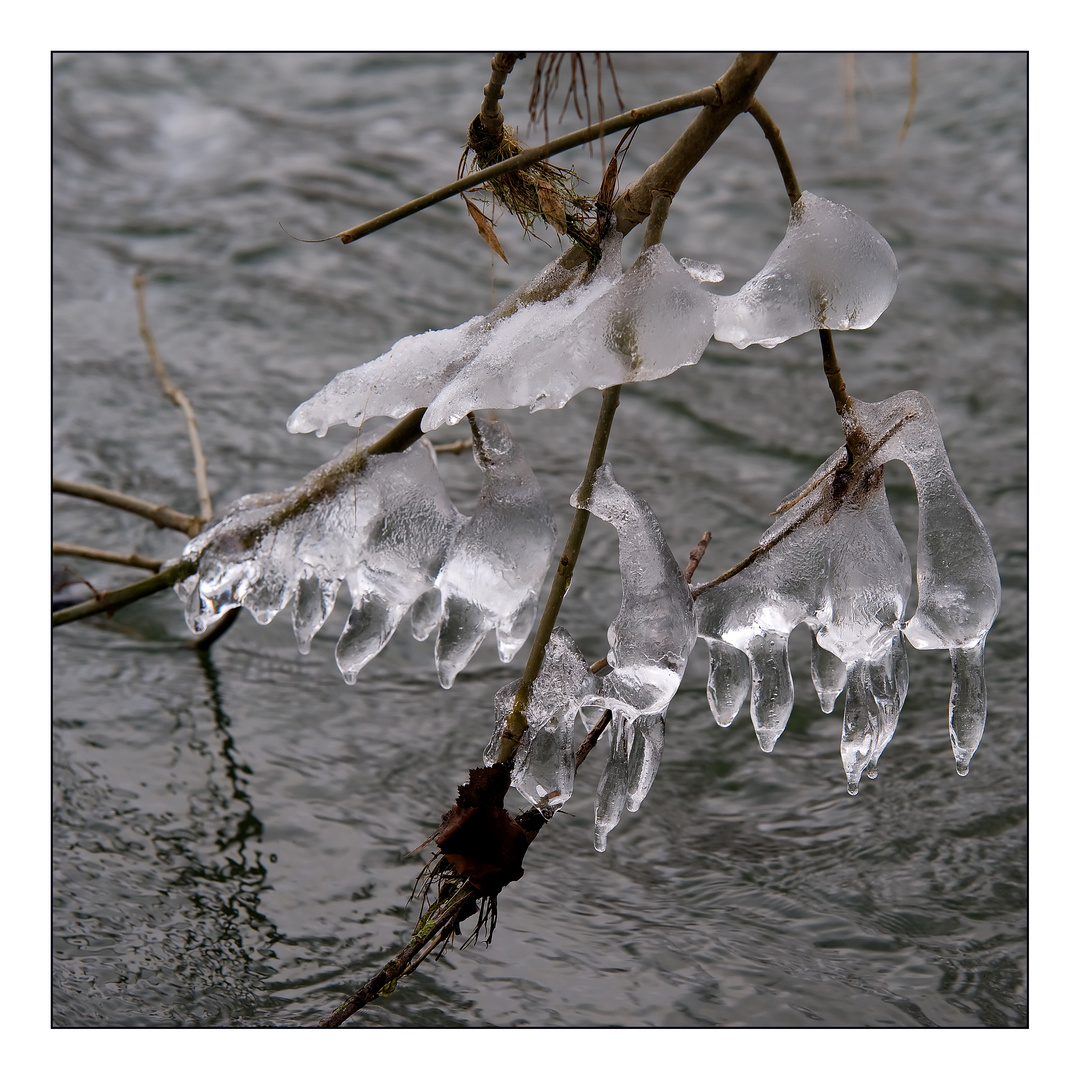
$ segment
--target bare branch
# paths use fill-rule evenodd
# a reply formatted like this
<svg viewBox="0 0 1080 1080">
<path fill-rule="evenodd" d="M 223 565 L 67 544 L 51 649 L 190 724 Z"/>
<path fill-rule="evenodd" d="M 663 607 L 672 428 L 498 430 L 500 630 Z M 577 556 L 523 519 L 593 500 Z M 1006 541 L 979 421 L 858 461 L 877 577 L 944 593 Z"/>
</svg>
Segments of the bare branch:
<svg viewBox="0 0 1080 1080">
<path fill-rule="evenodd" d="M 213 513 L 207 478 L 207 465 L 198 431 L 194 410 L 186 394 L 170 379 L 154 340 L 147 315 L 145 301 L 145 275 L 141 269 L 134 274 L 133 284 L 135 293 L 140 333 L 159 383 L 166 398 L 182 411 L 186 421 L 194 458 L 194 471 L 202 521 L 207 522 Z"/>
<path fill-rule="evenodd" d="M 52 481 L 52 490 L 57 493 L 79 497 L 102 503 L 149 519 L 159 528 L 169 528 L 194 538 L 201 530 L 203 523 L 200 518 L 183 513 L 163 504 L 157 504 L 96 485 L 65 480 L 54 477 Z"/>
<path fill-rule="evenodd" d="M 168 566 L 158 574 L 123 588 L 104 593 L 98 598 L 53 613 L 51 626 L 55 627 L 100 613 L 110 613 L 145 597 L 172 587 L 177 582 L 189 576 L 197 570 L 197 565 L 194 561 L 182 560 Z"/>
<path fill-rule="evenodd" d="M 134 552 L 126 555 L 112 551 L 54 541 L 52 545 L 52 554 L 59 556 L 70 556 L 146 569 L 155 572 L 159 571 L 164 560 L 152 559 Z"/>
</svg>

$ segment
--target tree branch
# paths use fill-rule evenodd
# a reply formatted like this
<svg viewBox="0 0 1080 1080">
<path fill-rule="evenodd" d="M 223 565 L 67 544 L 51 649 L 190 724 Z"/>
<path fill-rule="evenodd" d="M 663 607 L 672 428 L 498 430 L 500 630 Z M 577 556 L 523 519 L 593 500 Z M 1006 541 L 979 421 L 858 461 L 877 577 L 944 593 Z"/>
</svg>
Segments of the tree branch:
<svg viewBox="0 0 1080 1080">
<path fill-rule="evenodd" d="M 159 528 L 169 528 L 194 538 L 200 532 L 203 524 L 200 518 L 176 510 L 163 504 L 157 504 L 102 487 L 53 477 L 52 488 L 54 492 L 83 498 L 102 503 L 149 519 Z"/>
<path fill-rule="evenodd" d="M 145 597 L 169 588 L 198 570 L 196 562 L 187 560 L 180 560 L 168 566 L 157 574 L 125 587 L 102 594 L 99 598 L 69 607 L 53 613 L 51 626 L 55 627 L 100 613 L 109 613 Z"/>
<path fill-rule="evenodd" d="M 186 421 L 194 459 L 194 472 L 202 522 L 208 521 L 213 513 L 207 475 L 207 465 L 198 430 L 194 411 L 188 396 L 170 379 L 153 337 L 146 311 L 145 298 L 145 275 L 141 269 L 134 274 L 133 285 L 135 292 L 139 329 L 149 358 L 162 390 L 167 399 L 182 411 Z"/>
<path fill-rule="evenodd" d="M 78 545 L 54 541 L 52 545 L 52 554 L 58 556 L 70 556 L 146 569 L 155 572 L 159 571 L 164 560 L 153 559 L 134 552 L 126 555 L 121 553 Z"/>
<path fill-rule="evenodd" d="M 705 105 L 720 105 L 720 84 L 714 84 L 684 95 L 660 101 L 616 116 L 537 146 L 489 167 L 467 175 L 453 183 L 385 213 L 362 224 L 324 239 L 338 239 L 347 244 L 460 193 L 514 170 L 522 168 L 601 137 L 671 113 Z M 587 256 L 583 250 L 580 262 Z M 647 211 L 638 220 L 645 220 Z"/>
</svg>

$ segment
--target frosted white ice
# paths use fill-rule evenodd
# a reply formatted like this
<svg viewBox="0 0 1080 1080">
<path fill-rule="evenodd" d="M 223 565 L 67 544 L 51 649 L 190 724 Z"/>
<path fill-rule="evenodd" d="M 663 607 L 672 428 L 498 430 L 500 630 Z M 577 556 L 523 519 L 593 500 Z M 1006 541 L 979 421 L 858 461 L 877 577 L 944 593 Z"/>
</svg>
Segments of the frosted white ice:
<svg viewBox="0 0 1080 1080">
<path fill-rule="evenodd" d="M 896 291 L 898 272 L 895 257 L 887 242 L 869 223 L 845 207 L 805 191 L 792 208 L 786 235 L 762 269 L 734 295 L 716 297 L 715 337 L 742 349 L 754 343 L 769 348 L 813 329 L 849 330 L 869 328 L 887 307 Z"/>
</svg>

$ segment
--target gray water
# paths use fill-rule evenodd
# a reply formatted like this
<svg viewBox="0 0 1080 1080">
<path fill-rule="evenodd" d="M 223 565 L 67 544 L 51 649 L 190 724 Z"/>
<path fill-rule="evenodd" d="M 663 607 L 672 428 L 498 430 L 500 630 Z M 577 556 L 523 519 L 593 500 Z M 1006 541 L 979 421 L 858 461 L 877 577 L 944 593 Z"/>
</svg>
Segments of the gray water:
<svg viewBox="0 0 1080 1080">
<path fill-rule="evenodd" d="M 778 58 L 758 95 L 782 128 L 802 186 L 866 216 L 893 245 L 902 275 L 894 303 L 872 330 L 836 336 L 849 391 L 868 401 L 916 387 L 934 402 L 954 469 L 995 544 L 1005 595 L 987 646 L 988 728 L 968 778 L 955 775 L 948 739 L 949 656 L 911 651 L 911 692 L 878 777 L 850 798 L 839 756 L 840 714 L 821 715 L 809 676 L 809 635 L 793 635 L 796 710 L 773 755 L 762 755 L 745 712 L 727 731 L 716 728 L 705 701 L 706 654 L 699 646 L 670 710 L 663 766 L 639 814 L 624 816 L 602 856 L 591 849 L 591 797 L 603 754 L 586 762 L 576 796 L 527 854 L 525 876 L 502 893 L 493 944 L 446 952 L 352 1021 L 365 1026 L 1021 1026 L 1027 1023 L 1026 59 L 1020 55 L 921 55 L 915 122 L 898 144 L 908 100 L 909 55 L 858 55 L 851 101 L 844 56 L 798 53 Z M 289 437 L 285 417 L 337 371 L 378 355 L 399 337 L 481 314 L 557 253 L 504 219 L 499 231 L 511 265 L 493 261 L 458 199 L 348 246 L 293 241 L 344 229 L 451 180 L 489 68 L 485 55 L 58 55 L 54 68 L 54 472 L 196 511 L 184 422 L 158 391 L 137 332 L 131 275 L 145 267 L 152 326 L 171 373 L 196 405 L 217 508 L 245 493 L 287 487 L 351 438 Z M 246 614 L 204 659 L 187 650 L 179 602 L 167 595 L 53 632 L 54 895 L 54 1024 L 58 1026 L 307 1026 L 341 1001 L 407 940 L 417 913 L 408 896 L 423 860 L 402 857 L 431 833 L 488 741 L 494 691 L 518 674 L 487 643 L 449 693 L 439 689 L 428 645 L 399 633 L 350 689 L 332 661 L 343 605 L 301 658 L 286 615 L 261 628 Z M 842 441 L 813 333 L 769 351 L 711 344 L 698 366 L 625 390 L 608 453 L 618 477 L 649 501 L 681 559 L 708 528 L 714 536 L 698 578 L 712 577 L 750 551 L 776 504 Z M 664 235 L 674 254 L 722 263 L 732 292 L 762 265 L 787 226 L 785 191 L 756 125 L 740 117 L 682 187 Z M 564 537 L 600 397 L 589 390 L 559 412 L 504 414 L 544 485 Z M 561 619 L 589 656 L 601 656 L 620 599 L 615 531 L 594 521 Z M 108 508 L 54 496 L 54 539 L 168 558 L 184 539 Z M 624 55 L 615 58 L 626 107 L 691 90 L 720 76 L 730 55 Z M 689 119 L 681 115 L 639 130 L 625 161 L 624 183 L 662 153 Z M 439 459 L 452 498 L 468 513 L 480 482 L 469 455 Z M 889 466 L 889 498 L 902 533 L 913 543 L 917 510 L 909 474 Z M 503 109 L 525 135 L 532 58 L 510 77 Z M 138 571 L 66 559 L 101 589 L 131 581 Z M 566 156 L 594 192 L 603 166 L 584 150 Z"/>
</svg>

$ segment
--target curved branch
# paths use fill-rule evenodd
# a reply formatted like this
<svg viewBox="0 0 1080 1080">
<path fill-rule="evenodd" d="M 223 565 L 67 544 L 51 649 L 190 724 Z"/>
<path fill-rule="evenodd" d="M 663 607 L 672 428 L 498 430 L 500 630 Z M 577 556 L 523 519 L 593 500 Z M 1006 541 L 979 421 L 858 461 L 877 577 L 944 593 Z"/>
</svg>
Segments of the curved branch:
<svg viewBox="0 0 1080 1080">
<path fill-rule="evenodd" d="M 194 458 L 194 471 L 202 521 L 204 523 L 209 520 L 213 513 L 207 474 L 207 464 L 197 426 L 194 410 L 188 397 L 170 378 L 158 350 L 150 327 L 145 304 L 145 275 L 141 269 L 134 275 L 133 286 L 135 291 L 139 330 L 149 358 L 162 390 L 167 399 L 180 409 L 185 418 Z"/>
</svg>

